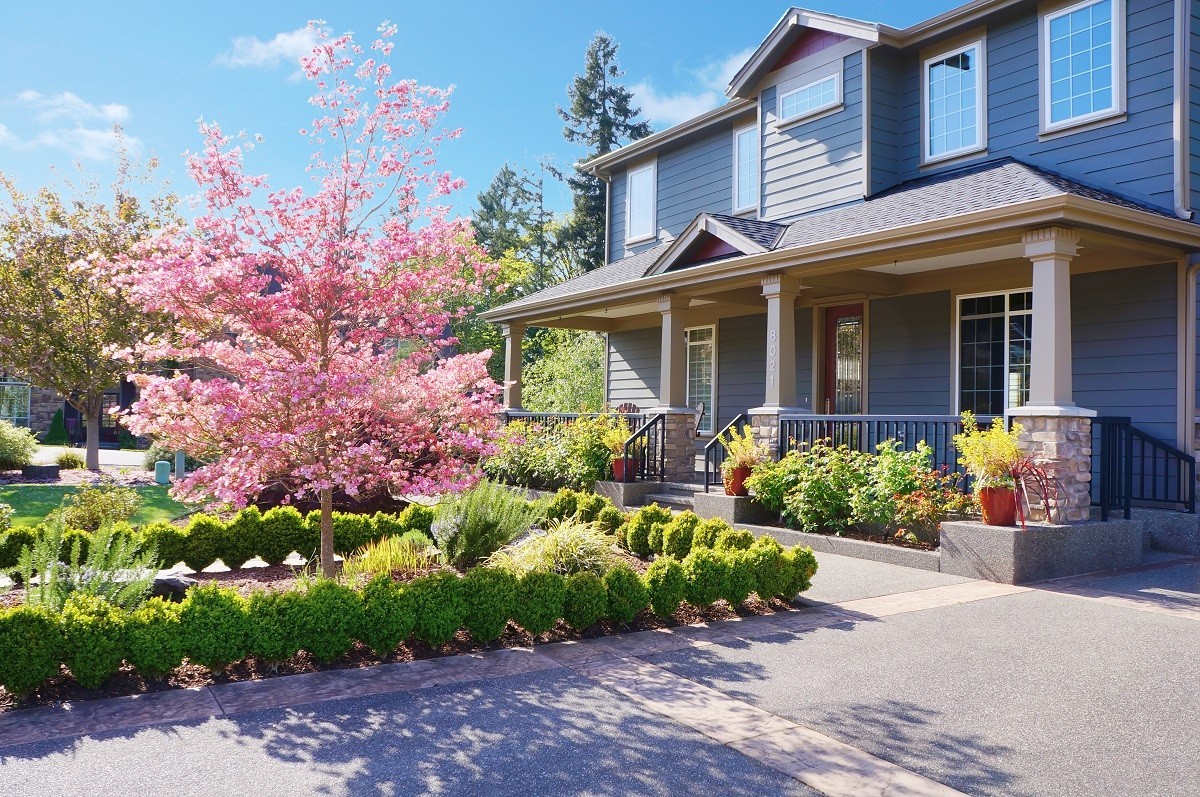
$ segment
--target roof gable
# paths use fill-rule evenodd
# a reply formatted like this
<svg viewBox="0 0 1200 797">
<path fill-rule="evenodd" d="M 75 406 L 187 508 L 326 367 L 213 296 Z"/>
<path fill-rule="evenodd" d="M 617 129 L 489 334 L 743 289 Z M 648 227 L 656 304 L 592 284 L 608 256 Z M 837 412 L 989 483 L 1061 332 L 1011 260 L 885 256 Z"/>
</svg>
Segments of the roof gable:
<svg viewBox="0 0 1200 797">
<path fill-rule="evenodd" d="M 771 250 L 787 228 L 783 225 L 715 214 L 702 213 L 693 220 L 644 273 L 648 276 L 737 255 L 759 254 Z"/>
</svg>

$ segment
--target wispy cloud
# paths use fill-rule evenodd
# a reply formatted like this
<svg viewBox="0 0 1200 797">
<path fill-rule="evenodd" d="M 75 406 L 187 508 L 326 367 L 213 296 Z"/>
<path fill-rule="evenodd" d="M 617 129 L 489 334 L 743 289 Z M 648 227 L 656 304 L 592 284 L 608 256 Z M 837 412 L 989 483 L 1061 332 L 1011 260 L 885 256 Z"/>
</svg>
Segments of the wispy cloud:
<svg viewBox="0 0 1200 797">
<path fill-rule="evenodd" d="M 42 149 L 60 149 L 81 160 L 102 161 L 109 159 L 122 143 L 130 151 L 139 151 L 141 144 L 139 139 L 120 132 L 118 127 L 129 119 L 130 114 L 128 106 L 116 103 L 98 104 L 89 102 L 70 92 L 46 95 L 34 90 L 24 90 L 6 105 L 15 107 L 28 114 L 30 125 L 21 125 L 21 129 L 34 128 L 27 134 L 19 134 L 6 124 L 0 123 L 0 146 L 23 151 Z"/>
<path fill-rule="evenodd" d="M 724 59 L 708 62 L 699 68 L 686 71 L 687 77 L 692 87 L 673 93 L 659 91 L 649 79 L 633 84 L 630 88 L 645 117 L 659 126 L 669 126 L 677 124 L 721 105 L 725 100 L 724 90 L 735 73 L 751 56 L 753 49 L 748 49 L 732 54 Z"/>
<path fill-rule="evenodd" d="M 233 38 L 230 49 L 218 55 L 214 62 L 232 68 L 255 67 L 274 67 L 286 62 L 296 66 L 300 58 L 311 53 L 318 40 L 317 32 L 305 26 L 292 31 L 277 33 L 272 39 L 265 41 L 254 36 L 240 36 Z"/>
</svg>

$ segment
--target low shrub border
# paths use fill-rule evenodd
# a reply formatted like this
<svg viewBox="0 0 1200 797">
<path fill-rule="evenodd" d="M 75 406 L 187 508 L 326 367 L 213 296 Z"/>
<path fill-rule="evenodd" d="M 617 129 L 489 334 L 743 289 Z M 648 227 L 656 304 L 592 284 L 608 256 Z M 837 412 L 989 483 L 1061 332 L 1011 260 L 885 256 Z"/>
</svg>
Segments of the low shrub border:
<svg viewBox="0 0 1200 797">
<path fill-rule="evenodd" d="M 272 660 L 302 649 L 322 660 L 338 659 L 358 640 L 381 654 L 411 636 L 434 646 L 449 641 L 462 627 L 488 641 L 512 619 L 536 634 L 553 628 L 561 618 L 576 628 L 606 618 L 622 624 L 649 606 L 659 615 L 670 615 L 691 595 L 703 601 L 745 599 L 750 593 L 790 600 L 809 587 L 818 563 L 809 548 L 786 549 L 768 537 L 746 546 L 738 535 L 729 535 L 715 547 L 694 549 L 681 562 L 665 555 L 654 562 L 643 578 L 624 564 L 611 569 L 603 578 L 531 574 L 514 583 L 508 575 L 485 575 L 487 568 L 477 568 L 464 578 L 447 570 L 402 584 L 378 577 L 360 591 L 327 580 L 290 592 L 244 599 L 234 590 L 211 585 L 192 589 L 177 607 L 156 598 L 133 612 L 83 603 L 62 614 L 25 606 L 0 611 L 0 685 L 17 697 L 38 687 L 65 665 L 83 686 L 99 686 L 125 661 L 151 675 L 169 672 L 186 660 L 219 670 L 254 654 Z"/>
</svg>

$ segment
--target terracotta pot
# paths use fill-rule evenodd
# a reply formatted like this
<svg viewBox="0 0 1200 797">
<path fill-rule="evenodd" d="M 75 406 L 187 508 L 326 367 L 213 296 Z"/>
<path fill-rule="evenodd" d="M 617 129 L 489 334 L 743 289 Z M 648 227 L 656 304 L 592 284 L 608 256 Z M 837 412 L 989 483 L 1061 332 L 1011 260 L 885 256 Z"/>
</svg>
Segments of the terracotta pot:
<svg viewBox="0 0 1200 797">
<path fill-rule="evenodd" d="M 738 496 L 744 496 L 748 495 L 748 490 L 744 484 L 745 480 L 749 477 L 752 471 L 751 467 L 736 467 L 725 470 L 723 479 L 725 490 L 727 495 Z"/>
<path fill-rule="evenodd" d="M 1016 526 L 1016 510 L 1015 489 L 1007 487 L 983 487 L 977 490 L 983 522 L 989 525 L 1000 526 Z"/>
<path fill-rule="evenodd" d="M 611 464 L 614 480 L 618 482 L 632 482 L 636 480 L 636 475 L 637 469 L 635 460 L 619 457 L 612 459 Z"/>
</svg>

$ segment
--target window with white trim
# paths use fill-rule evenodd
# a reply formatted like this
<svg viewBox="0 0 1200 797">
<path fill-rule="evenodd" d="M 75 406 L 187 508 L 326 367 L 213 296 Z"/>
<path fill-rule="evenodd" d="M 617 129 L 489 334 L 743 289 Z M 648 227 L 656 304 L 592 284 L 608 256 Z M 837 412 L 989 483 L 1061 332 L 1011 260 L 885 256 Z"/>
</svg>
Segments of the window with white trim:
<svg viewBox="0 0 1200 797">
<path fill-rule="evenodd" d="M 0 377 L 0 421 L 7 421 L 16 426 L 29 427 L 30 419 L 31 385 L 27 382 L 10 378 Z"/>
<path fill-rule="evenodd" d="M 1001 415 L 1008 409 L 1028 404 L 1029 391 L 1033 293 L 1029 290 L 964 297 L 958 298 L 958 373 L 959 411 L 969 410 L 980 416 Z"/>
<path fill-rule="evenodd" d="M 779 98 L 779 122 L 784 123 L 808 116 L 841 104 L 841 89 L 839 77 L 836 73 L 827 77 L 781 94 Z"/>
<path fill-rule="evenodd" d="M 757 128 L 752 125 L 734 131 L 733 138 L 734 153 L 733 162 L 733 208 L 735 213 L 757 210 L 759 203 L 759 161 Z"/>
<path fill-rule="evenodd" d="M 652 163 L 630 171 L 627 180 L 627 223 L 626 240 L 630 242 L 648 239 L 654 237 L 656 220 L 656 163 Z"/>
<path fill-rule="evenodd" d="M 714 431 L 713 422 L 715 414 L 715 325 L 686 329 L 687 345 L 687 406 L 695 408 L 703 401 L 705 408 L 704 416 L 700 420 L 697 432 L 710 434 Z"/>
<path fill-rule="evenodd" d="M 984 43 L 980 40 L 959 48 L 925 60 L 923 68 L 924 92 L 922 115 L 924 134 L 924 158 L 926 162 L 948 158 L 982 149 L 984 145 L 985 122 L 984 115 Z"/>
<path fill-rule="evenodd" d="M 1044 128 L 1049 131 L 1113 115 L 1120 111 L 1124 67 L 1120 31 L 1121 0 L 1090 0 L 1044 15 L 1042 22 L 1043 69 L 1041 82 Z"/>
</svg>

